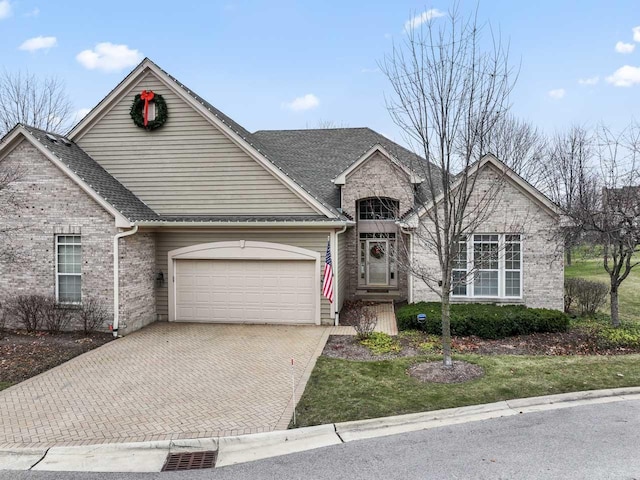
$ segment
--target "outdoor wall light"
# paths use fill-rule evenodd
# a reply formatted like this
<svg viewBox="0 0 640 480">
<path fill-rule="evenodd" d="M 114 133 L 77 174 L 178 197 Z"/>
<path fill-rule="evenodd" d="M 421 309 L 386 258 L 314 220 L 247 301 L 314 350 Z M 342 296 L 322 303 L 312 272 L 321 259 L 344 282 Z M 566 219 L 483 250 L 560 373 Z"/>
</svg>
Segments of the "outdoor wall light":
<svg viewBox="0 0 640 480">
<path fill-rule="evenodd" d="M 164 285 L 165 280 L 164 275 L 162 271 L 159 271 L 156 277 L 156 286 L 159 287 L 163 287 Z"/>
</svg>

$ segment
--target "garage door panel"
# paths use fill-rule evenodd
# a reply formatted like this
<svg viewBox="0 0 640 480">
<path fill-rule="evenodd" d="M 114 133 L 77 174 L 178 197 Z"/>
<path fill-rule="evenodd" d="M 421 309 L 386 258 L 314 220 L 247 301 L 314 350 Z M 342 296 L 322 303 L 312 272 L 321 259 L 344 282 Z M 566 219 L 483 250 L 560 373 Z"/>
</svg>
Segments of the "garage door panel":
<svg viewBox="0 0 640 480">
<path fill-rule="evenodd" d="M 214 260 L 176 260 L 176 321 L 235 323 L 315 323 L 315 304 L 318 296 L 315 291 L 315 261 Z"/>
</svg>

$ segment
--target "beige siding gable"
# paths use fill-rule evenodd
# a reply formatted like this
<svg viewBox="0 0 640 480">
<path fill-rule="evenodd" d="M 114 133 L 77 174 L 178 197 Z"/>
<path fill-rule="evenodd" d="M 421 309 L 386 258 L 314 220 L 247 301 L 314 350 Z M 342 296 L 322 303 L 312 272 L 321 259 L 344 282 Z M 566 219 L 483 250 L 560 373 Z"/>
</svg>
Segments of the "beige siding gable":
<svg viewBox="0 0 640 480">
<path fill-rule="evenodd" d="M 139 81 L 135 82 L 115 104 L 80 138 L 75 141 L 111 174 L 158 213 L 166 215 L 305 215 L 318 213 L 309 204 L 266 169 L 151 72 L 147 72 Z M 168 119 L 163 127 L 150 132 L 136 126 L 129 115 L 134 96 L 146 89 L 162 95 L 168 106 Z"/>
</svg>

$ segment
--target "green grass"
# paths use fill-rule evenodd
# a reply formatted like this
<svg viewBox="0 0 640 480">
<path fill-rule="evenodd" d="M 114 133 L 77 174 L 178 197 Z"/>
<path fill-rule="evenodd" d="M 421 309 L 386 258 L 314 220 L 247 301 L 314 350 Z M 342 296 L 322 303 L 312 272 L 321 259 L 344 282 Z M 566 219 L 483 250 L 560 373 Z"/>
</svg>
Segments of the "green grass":
<svg viewBox="0 0 640 480">
<path fill-rule="evenodd" d="M 386 416 L 479 404 L 509 399 L 586 390 L 640 385 L 640 355 L 610 356 L 583 356 L 555 357 L 458 355 L 456 359 L 476 363 L 484 368 L 485 376 L 480 379 L 462 384 L 444 384 L 422 383 L 408 376 L 405 372 L 411 363 L 428 360 L 441 360 L 441 356 L 405 358 L 383 361 L 361 362 L 320 357 L 313 372 L 297 409 L 297 427 Z"/>
<path fill-rule="evenodd" d="M 0 380 L 0 391 L 9 387 L 13 385 L 12 383 L 8 382 L 1 382 Z"/>
<path fill-rule="evenodd" d="M 619 291 L 620 317 L 623 321 L 640 323 L 640 265 L 632 270 L 629 276 L 622 283 Z M 609 277 L 603 266 L 602 259 L 582 259 L 578 258 L 574 260 L 572 265 L 565 267 L 565 278 L 578 277 L 603 282 L 609 285 L 610 282 Z M 603 308 L 603 313 L 609 313 L 609 304 L 607 301 L 607 305 Z"/>
</svg>

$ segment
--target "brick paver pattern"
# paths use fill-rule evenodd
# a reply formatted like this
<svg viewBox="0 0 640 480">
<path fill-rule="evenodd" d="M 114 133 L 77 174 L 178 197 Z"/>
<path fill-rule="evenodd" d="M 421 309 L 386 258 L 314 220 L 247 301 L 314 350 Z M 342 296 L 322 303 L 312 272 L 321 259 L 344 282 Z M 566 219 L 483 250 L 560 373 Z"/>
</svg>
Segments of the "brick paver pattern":
<svg viewBox="0 0 640 480">
<path fill-rule="evenodd" d="M 295 359 L 295 376 L 299 396 L 311 369 L 328 336 L 328 328 L 315 326 L 214 325 L 201 324 L 158 323 L 87 353 L 38 376 L 0 392 L 0 447 L 37 447 L 223 436 L 262 432 L 286 427 L 292 412 L 292 384 L 291 357 Z"/>
<path fill-rule="evenodd" d="M 398 335 L 398 332 L 393 302 L 381 302 L 368 308 L 373 308 L 377 316 L 377 323 L 374 331 L 388 334 L 394 336 Z M 356 333 L 354 327 L 346 325 L 333 326 L 331 330 L 331 335 L 355 335 Z"/>
</svg>

